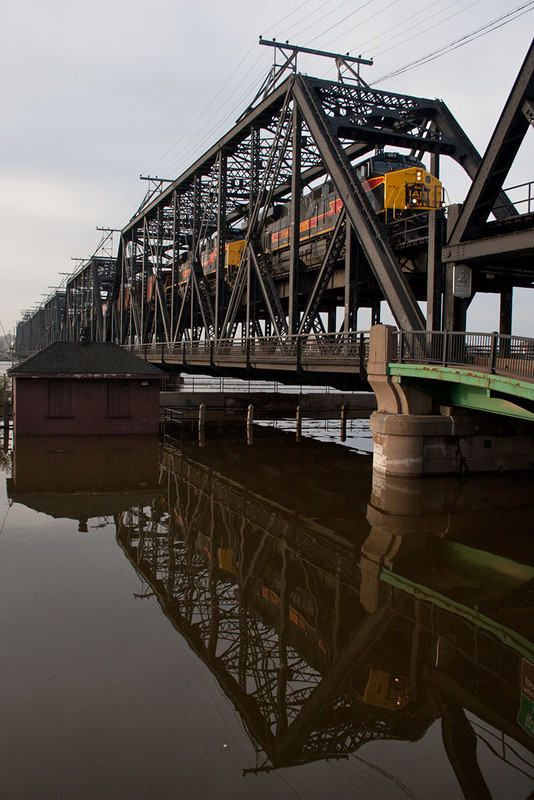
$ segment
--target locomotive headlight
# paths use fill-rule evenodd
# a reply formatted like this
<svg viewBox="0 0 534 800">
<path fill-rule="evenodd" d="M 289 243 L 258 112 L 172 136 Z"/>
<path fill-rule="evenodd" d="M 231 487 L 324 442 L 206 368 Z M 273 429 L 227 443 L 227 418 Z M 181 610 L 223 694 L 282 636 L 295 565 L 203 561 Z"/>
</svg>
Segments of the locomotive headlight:
<svg viewBox="0 0 534 800">
<path fill-rule="evenodd" d="M 416 205 L 418 201 L 416 197 L 413 197 L 412 200 L 412 204 Z"/>
<path fill-rule="evenodd" d="M 421 181 L 422 179 L 422 172 L 421 170 L 417 170 L 416 175 L 416 179 L 417 181 Z"/>
</svg>

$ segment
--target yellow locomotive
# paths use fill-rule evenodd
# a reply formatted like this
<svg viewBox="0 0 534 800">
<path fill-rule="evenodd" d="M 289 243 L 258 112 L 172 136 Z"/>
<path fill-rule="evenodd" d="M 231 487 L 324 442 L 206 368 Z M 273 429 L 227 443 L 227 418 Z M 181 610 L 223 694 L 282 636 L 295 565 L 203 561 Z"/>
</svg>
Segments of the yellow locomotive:
<svg viewBox="0 0 534 800">
<path fill-rule="evenodd" d="M 427 170 L 423 162 L 412 156 L 394 152 L 379 152 L 353 168 L 375 211 L 386 225 L 401 219 L 441 208 L 444 204 L 443 186 L 439 180 Z M 310 266 L 321 257 L 324 247 L 324 235 L 334 228 L 343 205 L 330 179 L 301 197 L 300 247 L 303 264 Z M 270 209 L 262 233 L 261 242 L 264 253 L 271 257 L 275 272 L 284 270 L 291 238 L 290 222 L 291 202 L 275 205 Z M 201 246 L 200 259 L 205 275 L 215 271 L 216 255 L 216 238 L 212 237 Z M 245 240 L 240 239 L 226 244 L 226 269 L 236 268 L 239 264 Z M 189 274 L 190 266 L 185 262 L 179 281 L 184 282 Z"/>
<path fill-rule="evenodd" d="M 355 171 L 370 199 L 374 209 L 379 214 L 384 214 L 386 223 L 417 212 L 429 211 L 441 208 L 443 204 L 443 188 L 441 182 L 427 170 L 420 160 L 408 155 L 381 152 L 356 166 Z"/>
</svg>

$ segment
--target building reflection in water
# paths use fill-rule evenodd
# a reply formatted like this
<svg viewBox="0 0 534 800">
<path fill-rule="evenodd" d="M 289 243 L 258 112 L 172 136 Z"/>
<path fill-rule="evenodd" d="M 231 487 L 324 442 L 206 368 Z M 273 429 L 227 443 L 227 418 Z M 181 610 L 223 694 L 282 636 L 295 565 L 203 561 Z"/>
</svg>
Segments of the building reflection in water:
<svg viewBox="0 0 534 800">
<path fill-rule="evenodd" d="M 534 570 L 529 530 L 533 504 L 521 480 L 505 478 L 375 482 L 369 503 L 356 470 L 352 487 L 327 457 L 337 449 L 309 444 L 296 463 L 275 461 L 276 447 L 258 440 L 254 448 L 236 450 L 236 443 L 198 450 L 193 458 L 167 447 L 162 454 L 163 497 L 149 507 L 133 508 L 120 516 L 117 534 L 125 553 L 158 597 L 162 608 L 196 653 L 208 664 L 241 716 L 260 753 L 257 770 L 349 755 L 370 740 L 419 740 L 434 721 L 441 718 L 444 749 L 466 796 L 489 797 L 476 752 L 477 738 L 492 737 L 488 726 L 500 732 L 498 747 L 502 758 L 513 761 L 515 744 L 534 752 L 534 740 L 528 730 L 528 703 L 520 715 L 526 673 L 534 660 L 532 639 Z M 476 715 L 482 727 L 476 731 L 466 715 Z"/>
<path fill-rule="evenodd" d="M 386 740 L 418 741 L 439 718 L 444 748 L 465 796 L 490 796 L 477 757 L 477 741 L 484 739 L 522 773 L 533 774 L 534 764 L 518 757 L 515 750 L 534 753 L 533 731 L 528 728 L 533 705 L 527 684 L 534 659 L 532 638 L 534 573 L 530 536 L 533 502 L 522 479 L 503 477 L 398 481 L 375 478 L 369 499 L 370 459 L 350 454 L 338 446 L 306 440 L 288 449 L 277 431 L 258 431 L 253 448 L 244 441 L 227 440 L 162 447 L 151 437 L 87 439 L 33 437 L 15 442 L 13 477 L 7 482 L 11 498 L 52 516 L 77 518 L 80 530 L 86 530 L 88 518 L 106 516 L 114 520 L 119 544 L 178 631 L 209 667 L 240 714 L 257 751 L 258 762 L 244 771 L 267 770 L 321 759 L 346 757 L 368 742 Z"/>
<path fill-rule="evenodd" d="M 88 519 L 107 517 L 112 518 L 137 503 L 149 502 L 159 495 L 159 442 L 157 436 L 80 437 L 76 436 L 53 437 L 43 436 L 15 438 L 12 461 L 12 478 L 7 480 L 9 497 L 17 502 L 56 518 L 78 519 L 80 532 L 86 532 Z"/>
</svg>

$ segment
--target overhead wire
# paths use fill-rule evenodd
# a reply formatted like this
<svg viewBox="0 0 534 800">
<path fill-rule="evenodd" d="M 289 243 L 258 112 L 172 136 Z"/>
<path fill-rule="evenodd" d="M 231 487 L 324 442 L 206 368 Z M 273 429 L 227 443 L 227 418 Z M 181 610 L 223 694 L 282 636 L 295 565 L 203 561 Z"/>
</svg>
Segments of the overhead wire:
<svg viewBox="0 0 534 800">
<path fill-rule="evenodd" d="M 306 22 L 313 16 L 317 13 L 322 11 L 334 0 L 326 0 L 326 3 L 322 0 L 312 10 L 307 12 L 306 18 Z M 279 36 L 277 36 L 277 39 L 280 39 L 290 34 L 303 23 L 301 18 L 299 21 L 293 24 L 288 28 L 283 30 Z M 311 24 L 317 24 L 317 20 L 316 22 Z"/>
<path fill-rule="evenodd" d="M 360 12 L 364 8 L 370 4 L 374 0 L 366 0 L 366 1 L 359 6 L 359 7 L 325 30 L 321 32 L 321 35 L 328 33 L 356 14 Z M 314 37 L 308 42 L 306 42 L 304 46 L 308 46 L 314 42 L 319 37 Z M 308 28 L 304 29 L 307 30 Z"/>
<path fill-rule="evenodd" d="M 253 51 L 257 42 L 254 42 L 214 96 L 212 100 L 186 129 L 178 140 L 174 142 L 162 156 L 150 165 L 149 172 L 156 167 L 166 167 L 170 172 L 177 162 L 182 164 L 186 159 L 183 152 L 176 158 L 165 160 L 192 131 L 195 127 L 208 112 L 215 113 L 225 106 L 229 98 L 233 96 L 240 87 L 245 79 L 259 62 L 263 54 L 259 55 L 241 80 L 236 86 L 228 97 L 224 99 L 218 109 L 213 110 L 213 102 L 226 87 Z M 125 195 L 106 217 L 113 218 L 127 206 L 133 207 L 132 201 L 135 197 L 135 208 L 137 209 L 142 199 L 143 191 L 136 180 Z M 185 152 L 185 156 L 198 146 L 198 140 Z M 213 128 L 210 128 L 210 132 L 203 142 L 213 136 Z"/>
<path fill-rule="evenodd" d="M 202 145 L 214 140 L 214 128 L 211 128 L 209 134 L 200 141 L 197 140 L 181 153 L 179 161 L 175 160 L 172 163 L 175 168 L 178 164 L 182 165 L 191 158 L 192 153 L 196 153 L 200 155 L 202 151 Z M 257 83 L 256 76 L 250 85 L 247 88 L 240 96 L 237 102 L 233 106 L 229 108 L 225 116 L 218 120 L 215 130 L 219 130 L 230 117 L 234 114 L 236 109 L 242 105 L 244 99 Z M 209 108 L 214 118 L 222 108 L 227 108 L 229 99 L 233 96 L 243 83 L 245 78 L 250 75 L 255 66 L 259 63 L 261 55 L 248 71 L 244 77 L 229 96 L 225 97 L 220 106 L 215 109 Z M 347 15 L 338 23 L 326 30 L 331 30 L 372 2 L 372 0 L 366 0 L 358 8 Z M 303 30 L 307 30 L 312 26 L 317 24 L 328 15 L 324 14 L 311 25 L 307 25 Z M 336 6 L 331 13 L 335 12 L 345 5 L 348 0 L 344 0 Z M 324 9 L 324 3 L 322 3 L 311 12 L 316 14 L 319 10 Z M 284 35 L 286 35 L 296 27 L 294 25 L 290 28 L 285 30 Z M 393 0 L 392 5 L 399 0 Z M 372 15 L 370 19 L 377 15 Z M 286 14 L 286 18 L 290 16 Z M 238 70 L 236 69 L 233 74 Z"/>
<path fill-rule="evenodd" d="M 436 22 L 409 37 L 403 39 L 402 43 L 393 45 L 392 46 L 378 52 L 375 57 L 380 56 L 418 37 L 448 22 L 457 16 L 466 12 L 483 1 L 481 0 L 475 0 L 471 4 L 458 10 L 444 19 Z M 450 7 L 452 7 L 462 0 L 456 0 Z"/>
<path fill-rule="evenodd" d="M 534 0 L 529 1 L 484 25 L 479 27 L 439 48 L 403 66 L 384 75 L 372 83 L 375 84 L 404 73 L 411 69 L 434 60 L 475 40 L 496 30 L 530 12 L 534 6 Z"/>
<path fill-rule="evenodd" d="M 228 102 L 240 89 L 247 78 L 257 66 L 261 60 L 265 58 L 266 53 L 260 52 L 252 65 L 243 75 L 230 94 L 225 97 L 217 107 L 209 106 L 207 108 L 210 112 L 212 120 L 217 118 L 217 114 L 223 109 L 228 107 Z M 215 126 L 211 126 L 206 136 L 199 142 L 198 138 L 192 142 L 182 151 L 178 157 L 171 160 L 168 164 L 169 169 L 176 168 L 177 163 L 182 163 L 189 158 L 192 151 L 197 152 L 201 143 L 214 139 L 213 135 L 215 130 L 219 129 L 222 121 L 218 120 Z M 258 81 L 258 75 L 254 73 L 253 85 L 256 85 Z M 230 110 L 223 119 L 227 119 L 233 112 Z M 193 130 L 192 124 L 185 133 L 187 134 Z M 242 102 L 243 93 L 241 93 L 238 104 Z M 262 67 L 261 75 L 264 73 L 264 67 Z M 247 95 L 249 90 L 248 86 L 245 92 Z"/>
<path fill-rule="evenodd" d="M 394 0 L 384 7 L 385 8 L 380 9 L 370 16 L 361 22 L 355 25 L 351 28 L 344 32 L 346 34 L 350 33 L 358 27 L 362 27 L 377 16 L 387 11 L 392 7 L 397 4 L 401 0 Z M 326 47 L 338 40 L 336 39 L 331 39 L 323 46 Z"/>
<path fill-rule="evenodd" d="M 184 167 L 194 154 L 199 158 L 209 141 L 214 141 L 214 132 L 220 130 L 228 120 L 242 104 L 243 100 L 258 82 L 258 76 L 254 75 L 253 79 L 239 96 L 236 103 L 228 108 L 228 102 L 237 92 L 254 69 L 262 59 L 261 53 L 227 98 L 226 96 L 215 110 L 209 104 L 188 128 L 177 143 L 172 146 L 166 153 L 172 152 L 176 147 L 202 118 L 209 109 L 215 117 L 222 109 L 227 109 L 227 113 L 218 121 L 215 128 L 211 127 L 207 135 L 200 140 L 196 140 L 190 146 L 180 153 L 180 157 L 169 162 L 169 169 L 172 165 L 175 169 L 179 166 Z M 214 97 L 220 96 L 220 92 L 225 88 L 253 50 L 254 46 L 252 44 L 237 66 Z M 399 0 L 394 0 L 385 7 L 365 19 L 360 25 L 363 25 L 396 4 Z M 357 9 L 329 28 L 327 32 L 333 29 L 369 4 L 369 2 L 365 2 Z M 156 165 L 162 163 L 166 154 L 153 164 Z M 343 6 L 344 2 L 335 7 L 334 12 Z M 324 16 L 318 19 L 315 24 L 324 18 Z M 448 8 L 452 7 L 457 3 L 452 3 Z M 290 17 L 290 13 L 281 21 Z M 312 26 L 307 26 L 304 30 L 308 30 Z M 445 22 L 447 18 L 436 25 Z M 305 4 L 301 3 L 299 8 Z M 473 5 L 481 0 L 477 0 Z M 310 43 L 316 40 L 312 39 Z"/>
<path fill-rule="evenodd" d="M 223 102 L 218 108 L 213 111 L 214 117 L 223 107 L 227 108 L 227 113 L 214 124 L 202 139 L 193 141 L 180 155 L 179 159 L 174 159 L 173 166 L 176 169 L 180 165 L 190 161 L 192 153 L 197 153 L 201 155 L 203 151 L 203 146 L 210 142 L 215 143 L 217 133 L 232 116 L 234 116 L 237 109 L 242 108 L 244 98 L 248 97 L 252 89 L 258 85 L 258 74 L 255 74 L 252 80 L 233 105 L 228 108 L 228 102 L 230 99 L 241 86 L 246 78 L 250 74 L 250 70 L 243 78 L 233 91 Z M 261 54 L 254 66 L 258 64 L 264 54 Z M 260 75 L 264 73 L 264 68 L 262 68 Z"/>
<path fill-rule="evenodd" d="M 221 104 L 217 108 L 213 109 L 213 101 L 222 94 L 221 93 L 246 60 L 248 56 L 254 48 L 256 43 L 253 43 L 245 55 L 227 79 L 223 85 L 214 96 L 212 100 L 190 125 L 177 142 L 176 142 L 155 162 L 151 165 L 151 169 L 163 163 L 166 156 L 177 147 L 208 112 L 215 118 L 218 112 L 227 106 L 230 99 L 239 89 L 248 75 L 250 75 L 262 58 L 262 54 L 260 54 L 248 71 L 230 94 L 224 98 Z M 276 27 L 292 16 L 299 10 L 308 4 L 308 0 L 304 0 L 297 8 L 287 14 L 271 27 Z M 233 112 L 236 106 L 239 106 L 244 96 L 248 95 L 251 87 L 249 85 L 243 94 L 242 93 L 238 102 L 222 120 L 226 120 Z M 198 141 L 186 151 L 185 155 L 189 155 L 193 151 L 197 152 L 200 149 Z M 325 4 L 323 0 L 317 6 L 311 14 L 324 9 Z M 336 10 L 350 0 L 343 0 L 334 10 Z M 184 162 L 184 157 L 181 155 L 179 164 Z M 252 86 L 256 85 L 257 79 L 256 75 Z M 210 138 L 209 136 L 204 138 L 203 142 L 205 142 Z M 176 160 L 170 162 L 174 167 Z M 328 4 L 333 0 L 327 0 Z M 214 133 L 212 128 L 211 135 Z M 291 26 L 288 30 L 292 30 Z M 220 121 L 218 124 L 220 128 Z"/>
<path fill-rule="evenodd" d="M 254 42 L 220 88 L 216 92 L 206 106 L 189 126 L 189 130 L 195 126 L 211 109 L 212 104 L 220 95 L 251 53 L 254 48 L 256 43 Z M 184 131 L 180 138 L 156 161 L 148 169 L 153 169 L 164 160 L 167 155 L 174 150 L 177 146 L 185 137 L 188 131 Z"/>
<path fill-rule="evenodd" d="M 177 158 L 167 158 L 187 137 L 208 112 L 214 117 L 224 109 L 228 109 L 225 115 L 217 123 L 217 130 L 223 125 L 250 90 L 250 85 L 240 94 L 236 104 L 229 109 L 228 102 L 239 90 L 246 79 L 260 62 L 261 53 L 229 95 L 224 97 L 219 105 L 213 110 L 213 101 L 222 93 L 253 51 L 255 43 L 253 43 L 206 107 L 197 116 L 180 137 L 163 155 L 150 165 L 149 172 L 156 167 L 166 167 L 169 172 L 178 165 L 184 164 L 194 151 L 200 154 L 202 145 L 213 139 L 213 126 L 210 130 L 209 134 L 201 140 L 197 140 L 179 154 Z M 328 28 L 326 32 L 332 30 L 368 5 L 372 0 L 368 0 L 356 9 Z M 140 195 L 141 191 L 135 193 L 136 184 L 129 190 L 128 194 L 112 212 L 114 214 L 121 210 L 130 200 L 132 193 Z M 307 2 L 301 2 L 297 8 L 282 17 L 274 26 L 279 25 L 305 6 Z M 300 32 L 308 30 L 327 16 L 323 14 L 316 22 L 306 26 Z M 334 13 L 345 5 L 348 0 L 344 0 L 329 13 Z M 360 24 L 364 24 L 381 12 L 377 11 Z M 387 10 L 399 0 L 394 0 L 381 11 Z M 311 12 L 316 14 L 319 9 L 324 7 L 323 3 Z M 294 30 L 295 24 L 285 31 Z M 254 76 L 253 86 L 256 80 L 256 76 Z M 311 44 L 315 39 L 310 40 Z"/>
<path fill-rule="evenodd" d="M 273 23 L 271 27 L 274 28 L 280 25 L 291 16 L 301 10 L 303 7 L 308 5 L 309 0 L 303 0 L 298 6 L 287 14 L 281 19 L 274 23 Z"/>
<path fill-rule="evenodd" d="M 358 47 L 364 50 L 370 46 L 378 40 L 378 43 L 374 46 L 380 46 L 384 43 L 380 41 L 387 37 L 392 31 L 396 31 L 395 35 L 388 38 L 388 42 L 400 37 L 405 36 L 406 29 L 412 30 L 425 23 L 427 18 L 441 12 L 430 12 L 437 5 L 441 5 L 444 0 L 433 0 L 435 1 L 418 12 L 412 15 L 402 23 L 397 23 L 378 34 L 365 41 L 359 43 Z M 428 12 L 427 17 L 421 20 L 414 25 L 414 20 L 426 12 Z M 450 5 L 441 10 L 446 10 L 463 1 L 464 0 L 454 0 Z"/>
<path fill-rule="evenodd" d="M 217 90 L 212 99 L 184 133 L 157 161 L 152 164 L 150 169 L 160 164 L 170 152 L 172 152 L 177 146 L 187 135 L 190 131 L 202 118 L 206 113 L 215 114 L 220 110 L 221 106 L 214 110 L 212 106 L 215 99 L 219 97 L 228 84 L 244 63 L 256 45 L 254 41 L 245 54 L 221 87 Z M 276 27 L 284 22 L 303 8 L 308 5 L 309 0 L 304 0 L 299 5 L 281 18 L 270 27 Z M 241 85 L 244 79 L 242 80 L 229 96 L 223 100 L 222 106 L 226 105 L 230 97 L 232 97 Z M 255 67 L 261 59 L 262 55 L 261 53 L 244 77 L 246 77 Z M 324 1 L 323 0 L 318 4 L 318 8 L 324 7 Z M 348 3 L 348 0 L 343 1 Z"/>
<path fill-rule="evenodd" d="M 397 32 L 394 36 L 390 37 L 389 42 L 403 36 L 402 44 L 406 43 L 406 27 L 413 31 L 414 27 L 414 20 L 424 14 L 426 15 L 415 24 L 416 29 L 424 25 L 430 16 L 434 17 L 443 13 L 457 5 L 464 0 L 456 0 L 443 8 L 433 13 L 429 14 L 430 10 L 436 6 L 442 3 L 442 0 L 436 0 L 434 2 L 417 12 L 411 15 L 409 20 L 401 24 L 399 30 L 399 24 L 392 26 L 381 33 L 359 43 L 357 49 L 360 52 L 364 52 L 374 42 L 383 40 L 391 31 L 396 30 Z M 445 22 L 454 15 L 450 15 L 444 19 L 434 24 L 423 31 L 419 31 L 411 36 L 410 39 L 416 38 L 418 35 L 422 35 L 425 31 L 437 26 Z M 379 11 L 370 17 L 368 17 L 359 24 L 362 27 L 381 11 Z M 336 23 L 325 31 L 323 31 L 321 35 L 331 30 L 347 19 L 346 16 L 340 23 Z M 349 15 L 351 16 L 369 3 L 365 3 Z M 307 45 L 316 42 L 319 37 L 316 37 L 305 44 Z M 380 55 L 388 50 L 401 45 L 399 44 L 377 54 Z M 350 32 L 359 25 L 357 25 L 348 30 Z M 382 11 L 386 11 L 390 6 L 386 6 Z M 475 0 L 475 4 L 482 0 Z M 466 10 L 472 6 L 468 6 Z"/>
<path fill-rule="evenodd" d="M 308 24 L 303 28 L 299 30 L 297 35 L 301 36 L 304 33 L 308 30 L 314 27 L 324 19 L 332 15 L 342 7 L 351 0 L 344 0 L 333 9 L 325 13 L 317 20 Z M 372 0 L 368 0 L 368 2 L 372 2 Z M 355 13 L 354 11 L 350 13 Z"/>
</svg>

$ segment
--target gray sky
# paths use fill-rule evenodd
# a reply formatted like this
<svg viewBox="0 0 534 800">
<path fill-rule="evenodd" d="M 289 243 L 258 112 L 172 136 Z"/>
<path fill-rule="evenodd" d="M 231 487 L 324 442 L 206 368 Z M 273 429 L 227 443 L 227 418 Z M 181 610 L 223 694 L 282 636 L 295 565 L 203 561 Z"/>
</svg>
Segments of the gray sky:
<svg viewBox="0 0 534 800">
<path fill-rule="evenodd" d="M 139 174 L 175 178 L 230 127 L 250 101 L 272 62 L 272 51 L 257 44 L 259 34 L 311 47 L 373 57 L 376 65 L 361 74 L 370 83 L 525 4 L 527 0 L 272 0 L 261 3 L 251 0 L 153 0 L 149 3 L 132 0 L 92 0 L 91 4 L 65 0 L 20 0 L 3 8 L 0 36 L 3 122 L 1 128 L 0 213 L 1 261 L 0 319 L 6 331 L 14 329 L 23 309 L 31 307 L 76 266 L 73 257 L 89 257 L 101 240 L 96 226 L 123 227 L 136 209 L 147 187 Z M 533 36 L 534 2 L 521 17 L 433 61 L 376 84 L 383 89 L 444 100 L 481 153 L 489 139 Z M 533 134 L 530 130 L 506 186 L 534 179 Z M 476 299 L 469 321 L 471 329 L 495 329 L 497 304 L 489 298 Z M 529 292 L 523 291 L 516 298 L 514 333 L 534 336 Z M 442 176 L 452 202 L 462 202 L 469 183 L 455 165 L 444 165 Z M 322 59 L 300 57 L 299 69 L 307 74 L 335 78 L 332 65 Z"/>
</svg>

